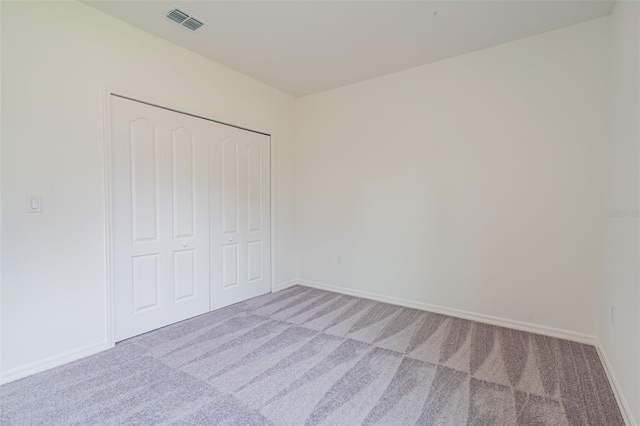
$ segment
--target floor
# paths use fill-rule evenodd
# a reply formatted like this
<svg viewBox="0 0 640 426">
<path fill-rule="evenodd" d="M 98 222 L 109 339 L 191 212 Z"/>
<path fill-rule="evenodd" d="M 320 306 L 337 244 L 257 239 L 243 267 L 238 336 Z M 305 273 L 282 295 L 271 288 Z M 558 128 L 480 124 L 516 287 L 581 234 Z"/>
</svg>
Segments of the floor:
<svg viewBox="0 0 640 426">
<path fill-rule="evenodd" d="M 624 425 L 595 348 L 591 346 L 299 286 L 282 291 L 250 300 L 121 342 L 113 349 L 0 387 L 1 425 L 50 424 L 303 425 L 410 424 L 451 425 Z"/>
</svg>

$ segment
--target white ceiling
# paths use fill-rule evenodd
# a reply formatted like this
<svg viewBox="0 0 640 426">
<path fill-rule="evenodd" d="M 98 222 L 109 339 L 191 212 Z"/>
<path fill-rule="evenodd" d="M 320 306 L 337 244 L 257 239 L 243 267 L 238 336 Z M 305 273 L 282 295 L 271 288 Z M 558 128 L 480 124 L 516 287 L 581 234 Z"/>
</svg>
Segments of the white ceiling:
<svg viewBox="0 0 640 426">
<path fill-rule="evenodd" d="M 306 95 L 406 69 L 610 14 L 614 5 L 614 1 L 478 1 L 423 1 L 419 2 L 391 1 L 291 1 L 287 2 L 257 1 L 84 1 L 90 5 L 146 31 L 296 96 Z M 207 24 L 195 33 L 165 18 L 163 14 L 176 5 Z"/>
</svg>

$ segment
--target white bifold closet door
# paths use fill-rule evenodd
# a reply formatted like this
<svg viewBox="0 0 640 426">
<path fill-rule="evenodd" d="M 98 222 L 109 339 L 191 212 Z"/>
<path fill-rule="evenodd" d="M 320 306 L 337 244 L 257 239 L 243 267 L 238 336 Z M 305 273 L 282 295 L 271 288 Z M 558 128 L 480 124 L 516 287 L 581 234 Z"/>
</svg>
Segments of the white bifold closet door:
<svg viewBox="0 0 640 426">
<path fill-rule="evenodd" d="M 270 228 L 270 136 L 215 123 L 211 123 L 212 143 L 210 151 L 211 203 L 211 266 L 212 279 L 211 308 L 215 309 L 270 292 L 271 287 Z"/>
<path fill-rule="evenodd" d="M 112 179 L 115 337 L 118 341 L 237 302 L 271 291 L 270 227 L 270 136 L 245 130 L 115 96 L 111 98 Z"/>
<path fill-rule="evenodd" d="M 117 97 L 112 97 L 112 146 L 114 245 L 115 337 L 117 341 L 207 312 L 210 308 L 209 255 L 208 121 Z"/>
</svg>

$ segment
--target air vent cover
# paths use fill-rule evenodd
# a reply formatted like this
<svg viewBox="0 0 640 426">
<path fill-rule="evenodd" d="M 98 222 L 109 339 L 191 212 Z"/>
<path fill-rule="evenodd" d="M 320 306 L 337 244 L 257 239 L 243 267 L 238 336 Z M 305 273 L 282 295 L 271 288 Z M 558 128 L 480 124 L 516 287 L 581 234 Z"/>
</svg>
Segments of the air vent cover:
<svg viewBox="0 0 640 426">
<path fill-rule="evenodd" d="M 171 20 L 193 31 L 194 31 L 203 26 L 205 24 L 200 20 L 196 19 L 184 11 L 177 8 L 173 8 L 167 12 L 166 17 Z"/>
<path fill-rule="evenodd" d="M 183 22 L 190 16 L 177 8 L 175 9 L 170 10 L 166 16 L 170 19 L 176 22 L 181 24 Z"/>
<path fill-rule="evenodd" d="M 196 19 L 191 17 L 182 23 L 182 25 L 194 31 L 204 25 L 202 22 Z"/>
</svg>

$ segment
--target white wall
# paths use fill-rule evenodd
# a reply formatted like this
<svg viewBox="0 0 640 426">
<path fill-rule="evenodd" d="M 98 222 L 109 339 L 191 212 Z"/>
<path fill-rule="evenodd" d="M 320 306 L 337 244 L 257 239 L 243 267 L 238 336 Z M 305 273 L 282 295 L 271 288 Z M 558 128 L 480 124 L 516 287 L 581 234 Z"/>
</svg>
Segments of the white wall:
<svg viewBox="0 0 640 426">
<path fill-rule="evenodd" d="M 635 419 L 640 419 L 638 248 L 638 219 L 603 218 L 602 209 L 638 209 L 638 99 L 629 94 L 638 93 L 638 3 L 619 1 L 612 18 L 605 18 L 300 99 L 297 104 L 290 96 L 136 29 L 84 5 L 75 3 L 2 2 L 2 181 L 1 360 L 1 377 L 13 377 L 91 348 L 105 345 L 105 236 L 101 84 L 178 105 L 225 121 L 276 133 L 276 283 L 284 283 L 296 277 L 296 221 L 298 236 L 298 276 L 305 280 L 592 335 L 596 330 Z M 613 72 L 608 133 L 606 123 L 608 26 L 612 29 Z M 26 194 L 43 194 L 44 214 L 31 216 L 25 213 Z M 609 305 L 617 305 L 617 326 L 609 326 Z M 603 222 L 604 260 L 600 282 L 601 230 Z M 342 254 L 345 263 L 335 264 L 335 254 Z M 606 140 L 606 176 L 602 166 Z"/>
<path fill-rule="evenodd" d="M 295 160 L 294 140 L 295 100 L 290 96 L 183 49 L 141 31 L 83 4 L 63 2 L 2 2 L 2 286 L 1 327 L 2 347 L 1 370 L 4 379 L 10 378 L 102 346 L 106 337 L 105 310 L 105 223 L 102 114 L 102 84 L 176 105 L 231 123 L 276 133 L 275 183 L 277 284 L 295 278 L 294 194 Z M 43 214 L 26 214 L 27 194 L 43 194 Z"/>
<path fill-rule="evenodd" d="M 603 141 L 605 129 L 607 18 L 596 20 L 360 83 L 298 99 L 297 124 L 297 172 L 298 263 L 300 280 L 392 297 L 565 330 L 584 338 L 595 335 L 596 288 L 599 276 Z M 336 264 L 337 253 L 343 256 L 343 264 Z"/>
<path fill-rule="evenodd" d="M 603 260 L 602 279 L 598 294 L 598 339 L 636 423 L 640 422 L 640 320 L 639 227 L 638 216 L 603 217 Z M 604 209 L 615 210 L 633 210 L 639 208 L 640 102 L 639 66 L 640 56 L 640 8 L 638 2 L 618 1 L 610 18 L 611 32 L 610 58 L 611 62 L 611 85 L 609 91 L 609 125 L 606 140 Z M 611 308 L 616 305 L 615 326 L 611 324 Z"/>
</svg>

